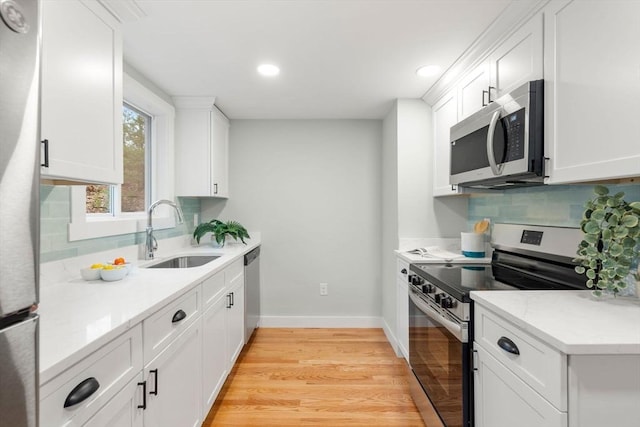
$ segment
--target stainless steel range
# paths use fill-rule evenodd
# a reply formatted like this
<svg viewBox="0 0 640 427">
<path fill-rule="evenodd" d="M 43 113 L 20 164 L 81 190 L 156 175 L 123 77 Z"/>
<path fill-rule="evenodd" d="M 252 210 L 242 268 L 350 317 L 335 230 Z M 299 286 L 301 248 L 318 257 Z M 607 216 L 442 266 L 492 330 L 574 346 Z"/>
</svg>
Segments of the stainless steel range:
<svg viewBox="0 0 640 427">
<path fill-rule="evenodd" d="M 416 381 L 412 381 L 412 396 L 421 412 L 434 408 L 446 427 L 473 427 L 473 378 L 472 374 L 473 308 L 468 292 L 476 290 L 550 290 L 583 289 L 584 278 L 573 271 L 575 265 L 572 261 L 581 238 L 580 229 L 573 228 L 504 224 L 494 224 L 491 243 L 494 250 L 491 264 L 429 264 L 411 263 L 409 277 L 409 360 Z"/>
</svg>

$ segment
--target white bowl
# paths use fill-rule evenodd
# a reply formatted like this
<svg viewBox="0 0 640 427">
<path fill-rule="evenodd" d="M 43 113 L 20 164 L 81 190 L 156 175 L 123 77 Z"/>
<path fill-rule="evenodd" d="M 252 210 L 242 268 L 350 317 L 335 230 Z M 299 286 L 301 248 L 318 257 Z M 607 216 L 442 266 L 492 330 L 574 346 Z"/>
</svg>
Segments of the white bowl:
<svg viewBox="0 0 640 427">
<path fill-rule="evenodd" d="M 127 274 L 127 269 L 123 267 L 115 267 L 117 268 L 106 270 L 104 269 L 100 270 L 100 274 L 103 281 L 117 281 L 123 279 Z"/>
<path fill-rule="evenodd" d="M 84 268 L 80 270 L 81 276 L 85 281 L 97 280 L 101 279 L 101 269 Z"/>
</svg>

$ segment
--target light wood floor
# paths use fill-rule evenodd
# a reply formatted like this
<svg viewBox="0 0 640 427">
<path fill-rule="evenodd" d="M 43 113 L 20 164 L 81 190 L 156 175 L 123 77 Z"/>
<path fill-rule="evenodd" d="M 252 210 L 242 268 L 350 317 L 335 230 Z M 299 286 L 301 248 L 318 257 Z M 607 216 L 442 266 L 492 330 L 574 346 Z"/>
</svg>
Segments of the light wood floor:
<svg viewBox="0 0 640 427">
<path fill-rule="evenodd" d="M 297 329 L 259 328 L 245 348 L 202 427 L 225 426 L 336 426 L 390 426 L 424 427 L 422 420 L 410 396 L 404 360 L 397 358 L 381 329 Z"/>
</svg>

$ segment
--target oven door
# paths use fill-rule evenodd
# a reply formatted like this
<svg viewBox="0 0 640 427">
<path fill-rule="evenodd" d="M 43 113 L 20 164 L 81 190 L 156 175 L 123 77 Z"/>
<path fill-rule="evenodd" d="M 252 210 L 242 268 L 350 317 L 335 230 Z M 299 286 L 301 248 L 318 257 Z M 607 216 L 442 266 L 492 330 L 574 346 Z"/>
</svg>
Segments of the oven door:
<svg viewBox="0 0 640 427">
<path fill-rule="evenodd" d="M 471 427 L 470 362 L 470 348 L 468 342 L 467 323 L 452 318 L 423 299 L 420 293 L 410 288 L 409 295 L 409 351 L 411 368 L 422 390 L 422 396 L 418 395 L 421 389 L 412 386 L 412 395 L 418 407 L 424 406 L 417 403 L 426 395 L 446 427 Z"/>
</svg>

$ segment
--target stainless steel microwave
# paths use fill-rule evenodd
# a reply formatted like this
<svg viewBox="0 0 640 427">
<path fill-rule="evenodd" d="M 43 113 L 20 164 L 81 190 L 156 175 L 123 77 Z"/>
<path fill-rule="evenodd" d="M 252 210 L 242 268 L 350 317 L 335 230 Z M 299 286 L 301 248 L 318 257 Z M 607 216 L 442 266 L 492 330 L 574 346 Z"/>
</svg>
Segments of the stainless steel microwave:
<svg viewBox="0 0 640 427">
<path fill-rule="evenodd" d="M 493 189 L 501 189 L 543 184 L 544 176 L 544 130 L 543 121 L 544 85 L 543 80 L 531 81 L 504 95 L 454 126 L 450 130 L 450 184 L 465 187 Z"/>
</svg>

